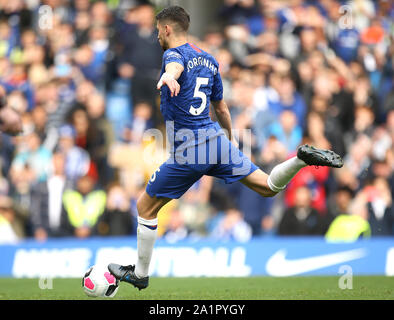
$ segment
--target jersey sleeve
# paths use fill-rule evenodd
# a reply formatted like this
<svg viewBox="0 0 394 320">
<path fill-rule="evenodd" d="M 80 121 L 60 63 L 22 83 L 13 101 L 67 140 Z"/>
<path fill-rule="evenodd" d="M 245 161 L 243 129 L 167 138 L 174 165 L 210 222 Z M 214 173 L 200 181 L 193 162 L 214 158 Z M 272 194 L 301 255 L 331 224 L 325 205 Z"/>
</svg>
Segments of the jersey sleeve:
<svg viewBox="0 0 394 320">
<path fill-rule="evenodd" d="M 223 99 L 223 86 L 221 77 L 219 72 L 217 72 L 213 79 L 212 93 L 210 99 L 213 101 L 219 101 Z"/>
<path fill-rule="evenodd" d="M 168 63 L 175 62 L 181 64 L 184 68 L 185 66 L 182 55 L 176 51 L 170 49 L 166 51 L 163 56 L 163 62 L 165 67 Z"/>
</svg>

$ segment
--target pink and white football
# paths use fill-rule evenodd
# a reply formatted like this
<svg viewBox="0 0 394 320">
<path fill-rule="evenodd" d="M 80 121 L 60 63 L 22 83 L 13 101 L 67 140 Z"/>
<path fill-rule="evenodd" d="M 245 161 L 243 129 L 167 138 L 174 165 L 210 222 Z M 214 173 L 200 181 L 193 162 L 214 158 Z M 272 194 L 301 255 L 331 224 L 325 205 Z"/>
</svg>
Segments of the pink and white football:
<svg viewBox="0 0 394 320">
<path fill-rule="evenodd" d="M 118 290 L 119 286 L 119 282 L 108 270 L 107 266 L 94 265 L 86 272 L 82 280 L 82 285 L 86 294 L 91 297 L 109 297 L 111 298 L 115 296 Z"/>
</svg>

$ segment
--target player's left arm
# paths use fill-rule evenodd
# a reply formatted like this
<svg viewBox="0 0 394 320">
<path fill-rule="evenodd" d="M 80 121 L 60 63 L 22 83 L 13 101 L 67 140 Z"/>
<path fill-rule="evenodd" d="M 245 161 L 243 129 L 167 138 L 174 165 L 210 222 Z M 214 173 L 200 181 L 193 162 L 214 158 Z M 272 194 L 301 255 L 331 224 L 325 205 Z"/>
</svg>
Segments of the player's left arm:
<svg viewBox="0 0 394 320">
<path fill-rule="evenodd" d="M 223 99 L 219 100 L 211 100 L 217 119 L 221 127 L 227 131 L 228 138 L 231 142 L 232 138 L 232 130 L 231 132 L 232 125 L 230 112 L 228 107 L 226 103 Z"/>
<path fill-rule="evenodd" d="M 213 80 L 212 93 L 210 99 L 217 119 L 221 127 L 225 130 L 229 140 L 233 142 L 236 146 L 238 144 L 233 140 L 232 131 L 232 124 L 230 112 L 228 107 L 223 97 L 223 86 L 221 77 L 218 71 L 214 76 Z"/>
<path fill-rule="evenodd" d="M 157 89 L 160 89 L 163 85 L 167 85 L 171 93 L 171 97 L 176 96 L 177 96 L 180 90 L 180 86 L 177 80 L 181 75 L 184 69 L 183 65 L 179 63 L 175 62 L 171 62 L 167 64 L 165 68 L 165 72 L 161 77 L 157 85 Z"/>
</svg>

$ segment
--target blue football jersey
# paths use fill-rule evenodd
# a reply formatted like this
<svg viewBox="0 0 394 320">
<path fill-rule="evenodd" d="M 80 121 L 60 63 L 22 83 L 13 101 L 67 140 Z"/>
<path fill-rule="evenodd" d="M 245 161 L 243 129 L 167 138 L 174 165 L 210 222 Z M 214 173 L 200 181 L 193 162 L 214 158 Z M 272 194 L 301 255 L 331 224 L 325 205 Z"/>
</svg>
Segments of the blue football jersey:
<svg viewBox="0 0 394 320">
<path fill-rule="evenodd" d="M 162 86 L 161 91 L 161 100 L 160 109 L 165 121 L 173 121 L 175 131 L 182 128 L 194 129 L 203 128 L 214 124 L 209 115 L 209 109 L 210 101 L 217 101 L 223 99 L 223 90 L 222 81 L 219 72 L 219 66 L 215 58 L 190 43 L 166 50 L 163 55 L 161 75 L 165 72 L 166 65 L 171 62 L 177 62 L 183 66 L 184 70 L 178 80 L 180 87 L 180 91 L 177 97 L 171 97 L 170 91 L 167 86 Z"/>
</svg>

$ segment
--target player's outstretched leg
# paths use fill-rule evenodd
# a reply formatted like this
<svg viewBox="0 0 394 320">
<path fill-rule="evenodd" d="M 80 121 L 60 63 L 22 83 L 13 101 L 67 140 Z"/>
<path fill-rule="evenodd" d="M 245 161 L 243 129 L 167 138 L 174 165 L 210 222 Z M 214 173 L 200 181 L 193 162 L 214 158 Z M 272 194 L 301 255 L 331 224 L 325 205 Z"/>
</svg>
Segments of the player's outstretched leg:
<svg viewBox="0 0 394 320">
<path fill-rule="evenodd" d="M 107 266 L 109 270 L 118 280 L 130 283 L 140 290 L 146 288 L 149 284 L 149 279 L 148 272 L 154 245 L 157 237 L 157 225 L 158 223 L 157 214 L 162 207 L 172 199 L 166 198 L 162 198 L 150 197 L 144 190 L 144 192 L 137 202 L 138 217 L 137 238 L 137 250 L 138 258 L 135 265 L 121 266 L 122 265 L 112 263 Z"/>
<path fill-rule="evenodd" d="M 270 197 L 274 196 L 279 192 L 283 190 L 300 169 L 309 165 L 318 166 L 325 166 L 339 168 L 343 166 L 343 162 L 342 158 L 331 150 L 325 150 L 306 145 L 303 145 L 298 148 L 297 155 L 275 166 L 269 176 L 261 170 L 257 170 L 252 173 L 240 181 L 253 190 L 266 197 Z"/>
<path fill-rule="evenodd" d="M 279 192 L 285 188 L 290 181 L 298 172 L 302 168 L 309 165 L 314 166 L 325 166 L 339 168 L 343 166 L 343 162 L 342 158 L 331 150 L 318 149 L 308 145 L 303 145 L 298 148 L 296 156 L 274 167 L 267 180 L 268 185 L 270 189 L 276 192 Z"/>
</svg>

